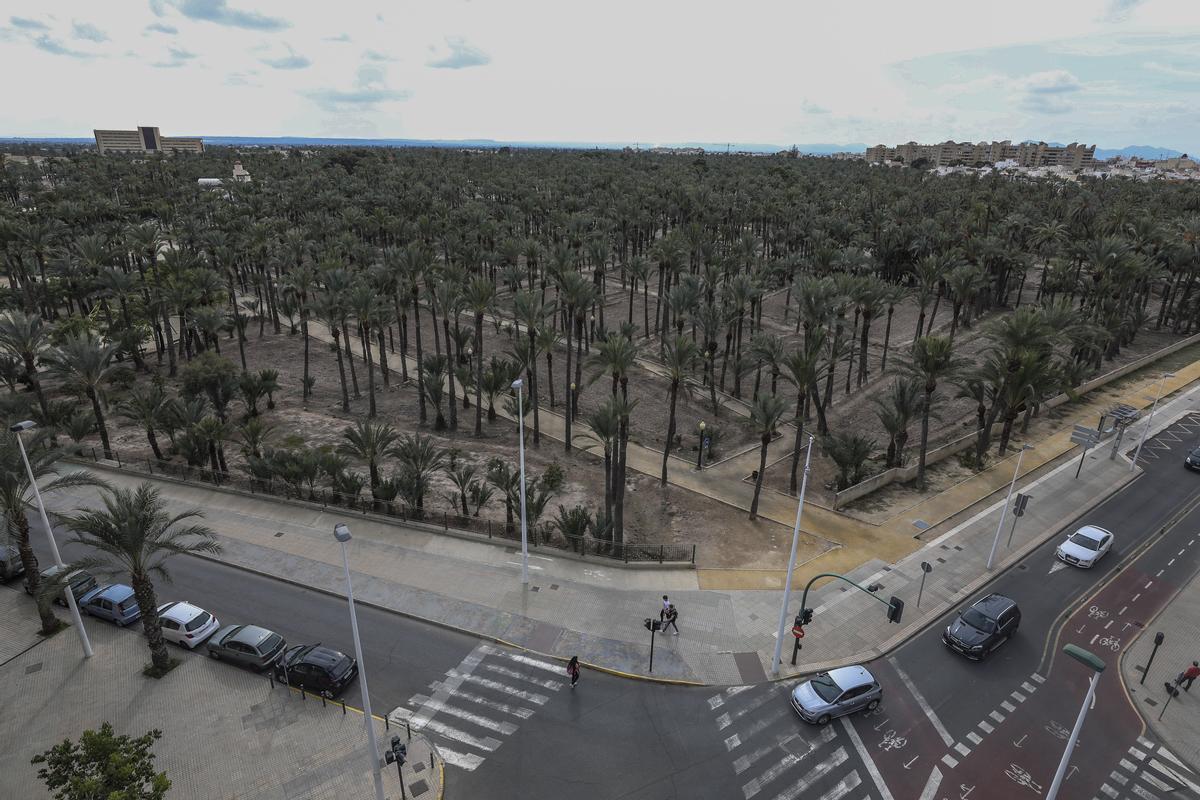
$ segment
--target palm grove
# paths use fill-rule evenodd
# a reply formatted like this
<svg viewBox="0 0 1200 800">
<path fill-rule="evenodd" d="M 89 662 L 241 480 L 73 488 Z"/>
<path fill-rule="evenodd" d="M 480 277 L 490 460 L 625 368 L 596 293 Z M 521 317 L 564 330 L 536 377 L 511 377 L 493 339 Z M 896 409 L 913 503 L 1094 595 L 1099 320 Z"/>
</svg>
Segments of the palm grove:
<svg viewBox="0 0 1200 800">
<path fill-rule="evenodd" d="M 693 400 L 710 415 L 709 448 L 715 450 L 722 426 L 762 449 L 750 511 L 756 515 L 772 442 L 785 433 L 787 484 L 794 494 L 804 444 L 813 429 L 839 489 L 863 478 L 873 461 L 882 469 L 916 461 L 923 485 L 933 422 L 951 399 L 974 407 L 975 466 L 1006 450 L 1017 425 L 1027 425 L 1041 401 L 1098 373 L 1144 330 L 1192 333 L 1200 310 L 1200 192 L 1189 185 L 932 175 L 832 160 L 556 151 L 326 150 L 241 154 L 256 182 L 200 190 L 195 178 L 223 170 L 234 153 L 216 147 L 201 156 L 137 161 L 74 149 L 36 165 L 9 165 L 0 177 L 0 258 L 6 273 L 0 329 L 0 369 L 8 417 L 32 417 L 52 436 L 95 441 L 111 457 L 110 427 L 122 423 L 142 431 L 153 459 L 289 485 L 297 495 L 406 506 L 419 517 L 437 500 L 463 518 L 500 506 L 510 527 L 521 486 L 511 459 L 472 460 L 458 446 L 516 418 L 513 379 L 524 378 L 522 410 L 533 447 L 591 448 L 603 461 L 603 498 L 549 513 L 564 476 L 555 464 L 527 482 L 530 519 L 548 539 L 626 542 L 630 443 L 659 442 L 662 484 L 690 465 L 701 438 L 677 419 L 680 403 Z M 272 412 L 278 396 L 314 398 L 317 362 L 336 365 L 336 408 L 346 424 L 339 446 L 309 447 Z M 300 380 L 285 384 L 270 363 L 253 363 L 253 342 L 265 335 L 302 338 Z M 382 418 L 379 393 L 403 389 L 416 394 L 415 418 Z M 869 395 L 873 424 L 839 424 L 844 407 Z"/>
</svg>

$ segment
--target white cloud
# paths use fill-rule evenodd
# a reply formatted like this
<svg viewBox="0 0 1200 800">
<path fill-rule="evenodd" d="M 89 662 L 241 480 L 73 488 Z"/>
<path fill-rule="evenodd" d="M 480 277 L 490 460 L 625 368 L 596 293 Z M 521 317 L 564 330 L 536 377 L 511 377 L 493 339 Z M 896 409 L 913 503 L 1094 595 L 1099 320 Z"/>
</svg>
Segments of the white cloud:
<svg viewBox="0 0 1200 800">
<path fill-rule="evenodd" d="M 74 38 L 100 43 L 105 42 L 109 40 L 109 36 L 104 32 L 94 25 L 86 22 L 72 22 L 72 29 Z"/>
<path fill-rule="evenodd" d="M 469 44 L 460 37 L 446 37 L 446 43 L 447 53 L 441 54 L 429 60 L 426 65 L 434 68 L 447 69 L 462 69 L 490 64 L 491 57 L 479 49 Z"/>
</svg>

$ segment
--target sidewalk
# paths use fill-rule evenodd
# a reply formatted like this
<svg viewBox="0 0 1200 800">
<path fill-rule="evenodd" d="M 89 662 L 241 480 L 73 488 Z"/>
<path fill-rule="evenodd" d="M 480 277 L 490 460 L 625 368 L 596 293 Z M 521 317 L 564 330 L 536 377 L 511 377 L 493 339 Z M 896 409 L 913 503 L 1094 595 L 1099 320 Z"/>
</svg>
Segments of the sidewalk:
<svg viewBox="0 0 1200 800">
<path fill-rule="evenodd" d="M 156 728 L 164 734 L 153 746 L 156 770 L 165 771 L 172 784 L 169 796 L 176 799 L 217 800 L 252 797 L 282 797 L 291 800 L 327 800 L 372 797 L 373 787 L 365 756 L 366 738 L 361 713 L 300 698 L 298 692 L 271 683 L 264 677 L 194 654 L 171 653 L 183 663 L 161 680 L 146 678 L 140 672 L 149 655 L 139 628 L 127 630 L 95 622 L 87 627 L 96 655 L 85 661 L 74 633 L 67 629 L 0 664 L 0 702 L 6 723 L 0 727 L 0 797 L 47 797 L 30 758 L 67 738 L 77 739 L 80 733 L 109 721 L 117 733 L 137 736 Z M 418 733 L 409 744 L 410 761 L 404 772 L 408 798 L 438 800 L 442 797 L 442 765 L 439 758 L 430 768 L 430 744 Z M 39 624 L 34 608 L 19 588 L 0 587 L 0 618 L 27 637 Z M 401 797 L 394 767 L 383 769 L 385 797 Z M 380 742 L 388 741 L 382 720 L 377 720 Z M 10 632 L 7 626 L 0 634 L 7 647 Z"/>
<path fill-rule="evenodd" d="M 1167 698 L 1164 682 L 1171 681 L 1195 660 L 1200 660 L 1200 574 L 1197 574 L 1176 596 L 1152 623 L 1145 627 L 1134 644 L 1126 650 L 1120 662 L 1122 679 L 1132 699 L 1153 733 L 1195 770 L 1200 771 L 1200 686 L 1193 686 L 1190 692 L 1182 690 L 1164 711 L 1163 704 Z M 1139 683 L 1153 647 L 1155 632 L 1164 632 L 1164 642 L 1155 655 L 1144 684 Z"/>
<path fill-rule="evenodd" d="M 563 659 L 578 654 L 583 662 L 623 673 L 646 675 L 650 642 L 641 620 L 656 615 L 662 593 L 668 593 L 680 609 L 682 635 L 657 638 L 654 677 L 715 684 L 749 683 L 767 679 L 782 596 L 778 590 L 704 590 L 696 571 L 656 568 L 629 570 L 597 560 L 580 561 L 563 556 L 531 555 L 531 589 L 521 590 L 519 551 L 355 515 L 349 522 L 356 536 L 351 551 L 357 595 L 363 602 Z M 1035 495 L 1008 548 L 1006 529 L 992 574 L 984 571 L 1004 496 L 893 564 L 875 558 L 847 573 L 862 585 L 880 582 L 879 597 L 899 596 L 907 605 L 902 626 L 888 624 L 881 603 L 840 583 L 818 587 L 808 600 L 816 615 L 797 668 L 785 665 L 785 675 L 871 659 L 899 644 L 996 574 L 1136 476 L 1123 458 L 1109 461 L 1107 447 L 1092 451 L 1079 479 L 1074 478 L 1076 459 L 1069 459 L 1020 489 Z M 204 508 L 206 522 L 220 534 L 225 547 L 222 561 L 341 596 L 341 552 L 329 532 L 346 513 L 172 482 L 157 483 L 172 506 Z M 1199 388 L 1160 406 L 1154 427 L 1163 427 L 1190 407 Z M 51 499 L 51 507 L 70 507 L 95 501 L 93 489 Z M 105 475 L 114 485 L 133 485 L 144 477 L 105 470 Z M 933 565 L 917 608 L 922 560 Z M 1144 422 L 1129 431 L 1127 441 L 1136 442 Z M 787 624 L 800 602 L 794 594 Z M 783 652 L 790 657 L 790 635 Z"/>
</svg>

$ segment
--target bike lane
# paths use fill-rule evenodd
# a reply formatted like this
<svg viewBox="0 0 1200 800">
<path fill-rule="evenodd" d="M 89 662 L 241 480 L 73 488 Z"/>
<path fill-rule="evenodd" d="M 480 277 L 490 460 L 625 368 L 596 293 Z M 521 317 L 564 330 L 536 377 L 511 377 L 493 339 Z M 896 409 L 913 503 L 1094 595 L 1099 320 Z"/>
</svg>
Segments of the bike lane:
<svg viewBox="0 0 1200 800">
<path fill-rule="evenodd" d="M 1200 566 L 1200 510 L 1193 509 L 1181 522 L 1138 550 L 1129 563 L 1076 607 L 1047 639 L 1040 671 L 1031 676 L 1037 690 L 1035 702 L 1008 702 L 995 712 L 999 717 L 994 730 L 954 768 L 953 785 L 969 791 L 940 792 L 925 799 L 1012 798 L 1044 796 L 1052 781 L 1091 678 L 1090 670 L 1062 653 L 1062 646 L 1073 643 L 1100 656 L 1109 665 L 1101 677 L 1059 796 L 1065 798 L 1116 797 L 1101 790 L 1113 770 L 1144 733 L 1145 726 L 1122 684 L 1118 663 L 1121 653 L 1147 621 L 1151 621 Z"/>
</svg>

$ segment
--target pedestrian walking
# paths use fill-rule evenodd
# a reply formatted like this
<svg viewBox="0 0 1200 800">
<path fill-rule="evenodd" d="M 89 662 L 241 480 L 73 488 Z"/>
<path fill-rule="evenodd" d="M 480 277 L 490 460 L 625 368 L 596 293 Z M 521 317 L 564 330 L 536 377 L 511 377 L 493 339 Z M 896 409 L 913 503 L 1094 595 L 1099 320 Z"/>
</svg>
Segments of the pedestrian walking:
<svg viewBox="0 0 1200 800">
<path fill-rule="evenodd" d="M 671 605 L 667 595 L 664 594 L 662 597 L 662 606 L 660 610 L 660 621 L 663 621 L 666 617 L 667 612 Z"/>
<path fill-rule="evenodd" d="M 570 678 L 570 685 L 573 690 L 579 679 L 580 673 L 579 661 L 577 656 L 573 656 L 567 666 L 567 672 Z"/>
<path fill-rule="evenodd" d="M 1200 662 L 1193 661 L 1191 666 L 1180 675 L 1176 683 L 1183 684 L 1184 691 L 1190 691 L 1191 686 L 1195 679 L 1200 676 Z"/>
<path fill-rule="evenodd" d="M 674 627 L 674 635 L 679 635 L 679 630 L 677 625 L 678 611 L 673 604 L 669 604 L 665 611 L 665 623 L 662 627 L 664 634 L 669 627 Z"/>
</svg>

